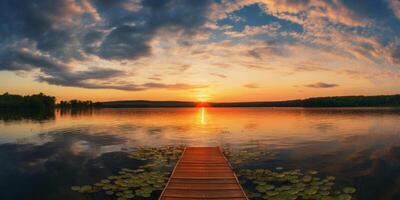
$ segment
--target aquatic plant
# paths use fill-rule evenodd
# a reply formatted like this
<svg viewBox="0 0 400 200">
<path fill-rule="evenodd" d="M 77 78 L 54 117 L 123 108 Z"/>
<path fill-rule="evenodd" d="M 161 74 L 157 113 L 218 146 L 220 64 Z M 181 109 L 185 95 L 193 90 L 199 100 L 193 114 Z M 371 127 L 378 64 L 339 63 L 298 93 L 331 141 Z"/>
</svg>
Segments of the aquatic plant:
<svg viewBox="0 0 400 200">
<path fill-rule="evenodd" d="M 183 151 L 184 147 L 185 146 L 177 146 L 167 145 L 169 146 L 155 147 L 141 147 L 132 152 L 129 157 L 133 159 L 146 161 L 150 161 L 151 162 L 146 165 L 146 167 L 151 167 L 155 168 L 160 167 L 172 167 L 176 160 L 178 160 Z"/>
<path fill-rule="evenodd" d="M 275 157 L 276 154 L 273 152 L 267 152 L 259 150 L 250 149 L 232 150 L 229 145 L 224 145 L 222 148 L 223 153 L 225 156 L 230 162 L 232 164 L 235 166 L 238 165 L 243 164 L 249 161 L 260 160 L 260 159 L 271 158 Z"/>
<path fill-rule="evenodd" d="M 354 187 L 346 187 L 341 190 L 336 189 L 334 181 L 336 177 L 330 176 L 322 178 L 318 177 L 318 171 L 313 171 L 303 172 L 302 170 L 298 169 L 286 171 L 278 170 L 274 171 L 267 169 L 243 169 L 237 174 L 245 185 L 249 185 L 252 187 L 247 187 L 247 193 L 250 199 L 270 199 L 274 200 L 297 199 L 310 199 L 333 200 L 350 200 L 355 198 L 351 195 L 357 191 Z"/>
<path fill-rule="evenodd" d="M 133 159 L 148 161 L 146 164 L 141 166 L 137 169 L 122 168 L 117 174 L 110 176 L 91 185 L 75 186 L 70 187 L 73 190 L 82 193 L 89 193 L 102 192 L 107 195 L 115 198 L 119 200 L 125 200 L 132 199 L 136 197 L 149 198 L 154 191 L 161 191 L 167 183 L 172 168 L 182 153 L 183 149 L 183 146 L 165 146 L 158 148 L 138 148 L 128 156 Z"/>
<path fill-rule="evenodd" d="M 322 178 L 318 176 L 319 172 L 315 170 L 306 171 L 299 169 L 289 170 L 285 171 L 283 167 L 276 166 L 274 170 L 268 169 L 247 169 L 243 167 L 251 161 L 273 158 L 276 154 L 272 152 L 264 152 L 261 150 L 247 149 L 249 150 L 238 150 L 234 151 L 229 148 L 229 146 L 223 146 L 223 152 L 227 158 L 235 167 L 239 178 L 242 185 L 245 189 L 247 194 L 250 199 L 290 200 L 295 199 L 348 200 L 356 199 L 352 196 L 357 190 L 353 187 L 346 187 L 340 190 L 335 185 L 335 177 L 329 176 Z"/>
</svg>

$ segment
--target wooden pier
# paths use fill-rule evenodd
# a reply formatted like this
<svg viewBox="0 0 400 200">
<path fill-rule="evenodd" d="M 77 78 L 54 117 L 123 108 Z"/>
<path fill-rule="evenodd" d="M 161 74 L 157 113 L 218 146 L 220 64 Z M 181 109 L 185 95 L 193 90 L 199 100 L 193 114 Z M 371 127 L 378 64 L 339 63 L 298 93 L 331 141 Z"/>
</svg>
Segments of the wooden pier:
<svg viewBox="0 0 400 200">
<path fill-rule="evenodd" d="M 162 200 L 198 200 L 202 199 L 241 200 L 248 200 L 238 180 L 229 163 L 223 155 L 219 147 L 186 147 L 180 159 L 177 163 L 170 178 L 159 199 Z"/>
</svg>

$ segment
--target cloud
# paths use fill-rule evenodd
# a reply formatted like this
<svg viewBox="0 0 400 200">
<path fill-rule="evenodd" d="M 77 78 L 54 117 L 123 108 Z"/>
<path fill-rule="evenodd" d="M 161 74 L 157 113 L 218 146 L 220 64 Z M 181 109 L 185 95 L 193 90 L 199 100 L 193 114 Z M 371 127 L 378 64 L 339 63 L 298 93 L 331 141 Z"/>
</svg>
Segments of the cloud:
<svg viewBox="0 0 400 200">
<path fill-rule="evenodd" d="M 138 86 L 138 88 L 143 90 L 146 89 L 166 89 L 181 90 L 196 89 L 201 88 L 205 88 L 209 87 L 208 85 L 198 84 L 185 84 L 179 83 L 173 84 L 155 83 L 146 83 Z"/>
<path fill-rule="evenodd" d="M 249 63 L 242 63 L 244 67 L 249 68 L 247 69 L 263 70 L 273 70 L 276 68 L 270 67 L 264 66 L 264 65 Z"/>
<path fill-rule="evenodd" d="M 36 1 L 22 0 L 18 1 L 4 0 L 0 4 L 0 70 L 30 73 L 39 81 L 55 85 L 88 88 L 98 88 L 126 90 L 167 89 L 188 89 L 206 86 L 181 83 L 163 83 L 184 75 L 197 76 L 195 67 L 203 65 L 211 76 L 226 78 L 224 70 L 235 69 L 252 73 L 268 73 L 260 70 L 273 70 L 279 73 L 282 67 L 287 72 L 287 65 L 294 72 L 329 72 L 348 70 L 354 65 L 360 71 L 367 71 L 372 68 L 396 72 L 400 63 L 399 26 L 399 2 L 394 0 L 373 1 L 362 5 L 354 1 L 333 0 L 329 1 L 311 0 L 284 0 L 280 1 L 260 0 L 232 0 L 228 1 L 208 0 L 197 1 L 183 0 L 118 0 L 114 1 L 96 0 L 48 0 Z M 263 14 L 257 15 L 248 12 L 255 7 L 250 5 L 256 5 Z M 310 84 L 309 87 L 324 87 L 324 85 Z M 214 73 L 213 67 L 217 67 L 222 72 Z M 308 56 L 312 61 L 305 61 L 304 56 Z M 133 72 L 144 77 L 133 77 Z M 225 20 L 232 22 L 224 25 Z M 166 73 L 160 71 L 166 69 Z"/>
<path fill-rule="evenodd" d="M 75 31 L 81 24 L 81 18 L 86 11 L 74 0 L 69 0 L 51 1 L 53 0 L 33 1 L 26 0 L 16 1 L 6 0 L 1 2 L 0 11 L 0 22 L 2 25 L 0 28 L 0 35 L 2 39 L 2 43 L 9 43 L 18 42 L 19 40 L 26 39 L 35 43 L 37 49 L 59 59 L 65 60 L 74 59 L 82 59 L 83 56 L 80 50 Z"/>
<path fill-rule="evenodd" d="M 98 88 L 128 90 L 140 90 L 156 88 L 173 89 L 187 89 L 193 87 L 197 89 L 198 85 L 182 84 L 172 84 L 152 83 L 134 84 L 130 83 L 122 84 L 116 79 L 127 76 L 123 70 L 108 68 L 84 66 L 87 70 L 78 70 L 74 63 L 88 63 L 92 60 L 134 60 L 151 55 L 152 51 L 151 43 L 156 36 L 165 32 L 170 32 L 183 37 L 196 36 L 208 19 L 208 14 L 211 0 L 197 1 L 171 0 L 164 1 L 150 0 L 143 1 L 133 0 L 104 1 L 100 0 L 61 0 L 57 1 L 49 0 L 35 1 L 25 0 L 17 1 L 5 0 L 0 3 L 0 37 L 2 38 L 0 52 L 0 70 L 17 71 L 38 71 L 42 74 L 37 76 L 37 80 L 55 85 L 89 88 Z M 182 66 L 183 71 L 191 66 Z"/>
<path fill-rule="evenodd" d="M 112 89 L 130 91 L 140 91 L 154 89 L 182 90 L 186 90 L 202 88 L 207 88 L 209 85 L 193 84 L 177 83 L 171 84 L 150 82 L 141 84 L 136 84 L 127 82 L 109 81 L 99 81 L 102 79 L 106 79 L 111 77 L 114 72 L 118 73 L 118 71 L 114 71 L 101 70 L 93 72 L 93 71 L 77 73 L 79 77 L 84 77 L 88 74 L 92 74 L 89 76 L 91 80 L 97 80 L 94 82 L 88 82 L 88 79 L 81 79 L 74 76 L 65 77 L 46 77 L 40 76 L 37 80 L 46 82 L 50 84 L 57 85 L 76 87 L 91 89 Z M 105 76 L 101 78 L 94 79 L 92 75 L 99 77 Z"/>
<path fill-rule="evenodd" d="M 392 10 L 396 17 L 400 20 L 400 1 L 396 0 L 387 0 L 389 4 L 389 8 Z"/>
<path fill-rule="evenodd" d="M 400 64 L 400 39 L 393 42 L 386 46 L 386 49 L 382 51 L 385 53 L 387 58 L 391 63 L 396 64 Z"/>
<path fill-rule="evenodd" d="M 398 64 L 400 64 L 400 46 L 397 46 L 391 53 L 391 58 L 393 63 Z"/>
<path fill-rule="evenodd" d="M 227 76 L 222 74 L 216 73 L 210 73 L 210 75 L 215 76 L 221 78 L 227 78 Z"/>
<path fill-rule="evenodd" d="M 39 69 L 41 73 L 36 77 L 39 82 L 45 82 L 52 85 L 57 85 L 73 87 L 78 87 L 92 89 L 112 89 L 132 91 L 138 91 L 152 89 L 165 89 L 182 90 L 209 87 L 206 85 L 201 85 L 177 83 L 172 84 L 158 83 L 149 82 L 151 83 L 136 84 L 129 82 L 119 81 L 115 78 L 120 78 L 126 76 L 126 73 L 123 71 L 109 68 L 91 67 L 86 70 L 77 71 L 73 71 L 71 66 L 55 60 L 48 56 L 35 52 L 30 51 L 26 49 L 11 49 L 4 54 L 0 54 L 0 70 L 19 71 L 21 70 L 26 71 L 31 71 L 37 69 Z"/>
<path fill-rule="evenodd" d="M 345 54 L 354 58 L 380 64 L 382 58 L 394 64 L 394 60 L 392 56 L 381 57 L 388 54 L 387 45 L 395 39 L 398 34 L 398 22 L 392 22 L 384 1 L 389 1 L 391 8 L 397 7 L 398 1 L 387 0 L 379 1 L 374 1 L 361 5 L 354 1 L 347 1 L 337 0 L 331 1 L 309 0 L 292 1 L 292 0 L 273 1 L 265 0 L 238 0 L 220 7 L 225 9 L 227 13 L 218 15 L 223 18 L 236 11 L 244 12 L 247 6 L 257 4 L 265 11 L 265 15 L 278 18 L 278 23 L 284 23 L 288 21 L 299 25 L 303 28 L 301 32 L 291 32 L 281 28 L 276 31 L 269 31 L 263 32 L 263 27 L 271 24 L 256 26 L 245 25 L 242 31 L 238 31 L 234 29 L 225 30 L 225 34 L 233 38 L 243 37 L 248 38 L 252 35 L 263 33 L 272 33 L 276 35 L 266 35 L 278 44 L 284 41 L 292 41 L 295 45 L 302 44 L 325 51 L 333 51 L 339 54 Z M 276 51 L 272 48 L 263 49 L 265 54 L 274 54 L 278 56 L 285 57 L 285 52 Z M 249 51 L 249 55 L 255 58 L 262 58 L 259 49 Z M 374 40 L 375 45 L 366 40 Z M 366 41 L 356 41 L 362 38 Z M 222 12 L 221 9 L 217 12 Z"/>
<path fill-rule="evenodd" d="M 191 1 L 177 0 L 161 1 L 153 0 L 141 1 L 140 6 L 132 11 L 131 7 L 127 5 L 129 1 L 124 0 L 115 2 L 103 1 L 95 1 L 100 14 L 105 16 L 107 23 L 107 27 L 112 30 L 101 43 L 98 56 L 107 59 L 136 59 L 140 57 L 151 55 L 151 47 L 150 43 L 159 31 L 172 31 L 177 34 L 189 35 L 194 35 L 198 32 L 199 28 L 207 22 L 207 13 L 211 2 L 210 0 L 200 1 Z"/>
<path fill-rule="evenodd" d="M 51 58 L 52 57 L 25 49 L 12 49 L 10 46 L 9 51 L 0 53 L 0 70 L 19 71 L 19 70 L 28 71 L 32 71 L 38 68 L 41 74 L 37 76 L 37 81 L 44 82 L 55 85 L 69 86 L 89 88 L 110 88 L 108 85 L 93 83 L 88 81 L 102 80 L 104 81 L 124 74 L 124 72 L 119 70 L 95 67 L 90 68 L 86 71 L 71 71 L 72 67 L 66 64 Z"/>
<path fill-rule="evenodd" d="M 328 68 L 320 66 L 322 65 L 321 62 L 309 60 L 310 61 L 302 61 L 294 64 L 294 71 L 314 72 L 319 71 L 332 71 Z"/>
<path fill-rule="evenodd" d="M 226 35 L 234 38 L 247 37 L 263 34 L 272 34 L 278 31 L 281 27 L 282 26 L 278 23 L 271 23 L 273 24 L 269 24 L 260 26 L 250 26 L 246 25 L 243 30 L 244 31 L 237 31 L 227 30 L 223 33 Z"/>
<path fill-rule="evenodd" d="M 249 56 L 257 59 L 261 59 L 261 60 L 267 57 L 268 58 L 275 56 L 287 56 L 291 53 L 289 51 L 284 44 L 276 42 L 277 41 L 265 41 L 261 43 L 257 44 L 259 45 L 251 49 L 247 52 Z"/>
<path fill-rule="evenodd" d="M 316 88 L 330 88 L 337 87 L 340 85 L 329 83 L 320 82 L 312 84 L 304 85 L 305 87 Z"/>
<path fill-rule="evenodd" d="M 249 88 L 252 89 L 259 88 L 259 86 L 258 85 L 253 83 L 251 83 L 243 85 L 243 87 Z"/>
<path fill-rule="evenodd" d="M 326 1 L 316 0 L 297 0 L 299 1 L 287 0 L 274 1 L 266 0 L 242 0 L 240 4 L 243 6 L 246 5 L 250 5 L 256 3 L 260 4 L 267 12 L 281 19 L 288 20 L 293 22 L 302 24 L 309 20 L 313 20 L 317 18 L 322 18 L 334 23 L 338 23 L 350 26 L 367 26 L 370 22 L 365 17 L 360 15 L 353 10 L 348 8 L 341 0 Z"/>
<path fill-rule="evenodd" d="M 114 29 L 109 33 L 101 44 L 99 52 L 99 56 L 106 59 L 135 59 L 141 57 L 150 55 L 151 52 L 149 43 L 154 33 L 150 32 L 143 27 L 138 27 L 126 25 L 120 25 Z"/>
<path fill-rule="evenodd" d="M 160 74 L 155 74 L 150 77 L 148 79 L 156 81 L 161 81 L 162 79 L 162 75 Z"/>
<path fill-rule="evenodd" d="M 185 71 L 191 68 L 191 65 L 185 64 L 179 66 L 176 68 L 180 71 Z"/>
<path fill-rule="evenodd" d="M 84 56 L 82 50 L 90 54 L 94 54 L 107 59 L 134 59 L 147 55 L 151 52 L 149 43 L 160 29 L 169 29 L 187 35 L 195 34 L 198 28 L 205 24 L 207 20 L 207 14 L 211 1 L 183 1 L 179 0 L 157 1 L 153 0 L 139 1 L 122 0 L 118 1 L 105 1 L 95 0 L 90 2 L 86 0 L 79 1 L 71 0 L 62 0 L 56 1 L 48 0 L 38 1 L 22 0 L 17 2 L 9 0 L 4 0 L 0 8 L 0 21 L 2 25 L 0 29 L 0 35 L 4 41 L 13 42 L 25 38 L 35 43 L 38 50 L 43 51 L 59 59 L 67 60 L 80 58 Z M 98 45 L 93 46 L 96 41 Z"/>
</svg>

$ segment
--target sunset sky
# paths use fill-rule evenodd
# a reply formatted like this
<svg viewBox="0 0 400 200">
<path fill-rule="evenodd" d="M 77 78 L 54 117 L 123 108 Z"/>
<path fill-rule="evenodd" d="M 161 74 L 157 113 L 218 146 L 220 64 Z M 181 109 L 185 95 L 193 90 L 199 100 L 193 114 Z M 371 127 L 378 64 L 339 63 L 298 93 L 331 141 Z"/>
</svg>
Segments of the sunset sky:
<svg viewBox="0 0 400 200">
<path fill-rule="evenodd" d="M 78 99 L 102 101 L 138 99 L 157 100 L 217 101 L 250 101 L 294 99 L 318 96 L 391 94 L 400 93 L 400 0 L 394 0 L 269 0 L 164 0 L 1 0 L 0 8 L 0 93 L 7 92 L 26 95 L 41 92 L 55 96 L 59 100 Z"/>
</svg>

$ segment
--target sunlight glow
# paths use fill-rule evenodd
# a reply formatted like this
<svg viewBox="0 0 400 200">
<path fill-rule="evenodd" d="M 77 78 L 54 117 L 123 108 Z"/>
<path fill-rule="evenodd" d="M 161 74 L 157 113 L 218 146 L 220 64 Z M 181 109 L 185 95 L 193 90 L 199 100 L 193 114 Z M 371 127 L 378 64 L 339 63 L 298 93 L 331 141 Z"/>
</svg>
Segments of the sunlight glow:
<svg viewBox="0 0 400 200">
<path fill-rule="evenodd" d="M 195 99 L 196 98 L 198 102 L 202 102 L 202 103 L 210 101 L 211 97 L 209 93 L 209 91 L 203 89 L 201 90 L 196 92 L 197 94 L 195 95 Z"/>
</svg>

